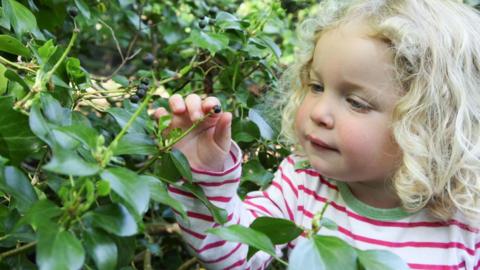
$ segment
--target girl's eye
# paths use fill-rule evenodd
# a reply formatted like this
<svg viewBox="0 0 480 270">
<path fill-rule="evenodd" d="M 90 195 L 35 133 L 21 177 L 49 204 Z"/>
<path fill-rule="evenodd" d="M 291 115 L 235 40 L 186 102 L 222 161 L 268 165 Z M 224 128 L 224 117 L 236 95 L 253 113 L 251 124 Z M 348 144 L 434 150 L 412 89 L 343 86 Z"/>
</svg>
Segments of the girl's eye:
<svg viewBox="0 0 480 270">
<path fill-rule="evenodd" d="M 309 83 L 309 88 L 314 92 L 322 92 L 324 91 L 324 87 L 322 85 L 318 84 L 312 84 L 314 83 L 310 84 Z"/>
<path fill-rule="evenodd" d="M 366 104 L 355 100 L 351 98 L 347 98 L 347 101 L 351 106 L 354 110 L 363 112 L 367 111 L 371 109 L 369 105 Z"/>
</svg>

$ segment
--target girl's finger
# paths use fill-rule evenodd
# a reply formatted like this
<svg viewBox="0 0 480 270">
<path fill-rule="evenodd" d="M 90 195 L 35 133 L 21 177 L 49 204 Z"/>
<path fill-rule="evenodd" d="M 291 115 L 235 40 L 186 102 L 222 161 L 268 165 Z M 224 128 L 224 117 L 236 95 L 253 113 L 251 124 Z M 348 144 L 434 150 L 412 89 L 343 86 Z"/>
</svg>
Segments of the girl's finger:
<svg viewBox="0 0 480 270">
<path fill-rule="evenodd" d="M 180 114 L 184 113 L 186 110 L 186 106 L 182 96 L 178 94 L 173 94 L 169 99 L 169 105 L 172 112 L 172 113 L 177 115 Z"/>
<path fill-rule="evenodd" d="M 214 106 L 219 105 L 220 105 L 220 101 L 215 97 L 207 97 L 202 103 L 202 110 L 205 114 L 211 111 Z"/>
<path fill-rule="evenodd" d="M 191 94 L 186 97 L 185 102 L 190 119 L 190 121 L 194 122 L 201 119 L 204 115 L 201 108 L 202 102 L 201 98 L 197 95 L 195 94 Z"/>
<path fill-rule="evenodd" d="M 216 123 L 215 129 L 213 137 L 216 143 L 219 147 L 225 151 L 229 151 L 227 150 L 230 149 L 231 139 L 231 129 L 232 115 L 229 111 L 225 113 L 221 113 L 219 120 Z"/>
<path fill-rule="evenodd" d="M 168 111 L 163 107 L 161 107 L 157 108 L 154 112 L 153 115 L 155 119 L 159 119 L 161 117 L 165 115 L 168 115 Z"/>
</svg>

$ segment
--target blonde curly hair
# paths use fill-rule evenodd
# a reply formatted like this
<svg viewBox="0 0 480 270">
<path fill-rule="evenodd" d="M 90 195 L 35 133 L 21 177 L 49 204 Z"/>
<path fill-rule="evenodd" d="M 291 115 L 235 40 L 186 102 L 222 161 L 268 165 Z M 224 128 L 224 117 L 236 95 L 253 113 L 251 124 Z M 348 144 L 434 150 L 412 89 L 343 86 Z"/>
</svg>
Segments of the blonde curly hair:
<svg viewBox="0 0 480 270">
<path fill-rule="evenodd" d="M 404 91 L 394 110 L 392 126 L 393 135 L 403 154 L 401 164 L 391 179 L 404 208 L 412 213 L 426 207 L 433 216 L 445 221 L 460 213 L 475 223 L 479 222 L 480 212 L 480 15 L 473 8 L 453 0 L 324 0 L 320 5 L 318 13 L 301 23 L 297 31 L 299 47 L 296 56 L 296 60 L 283 75 L 279 86 L 287 93 L 283 102 L 282 135 L 286 142 L 298 146 L 294 125 L 296 112 L 305 95 L 309 68 L 316 42 L 324 31 L 337 27 L 354 18 L 364 19 L 374 31 L 374 36 L 389 44 L 394 56 L 395 78 Z"/>
</svg>

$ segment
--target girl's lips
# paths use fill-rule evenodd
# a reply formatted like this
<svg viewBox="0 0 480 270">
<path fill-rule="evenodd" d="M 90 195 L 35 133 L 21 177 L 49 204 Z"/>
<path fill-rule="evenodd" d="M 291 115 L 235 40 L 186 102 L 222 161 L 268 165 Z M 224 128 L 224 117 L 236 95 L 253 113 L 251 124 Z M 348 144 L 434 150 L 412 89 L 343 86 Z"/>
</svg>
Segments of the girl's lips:
<svg viewBox="0 0 480 270">
<path fill-rule="evenodd" d="M 307 135 L 308 142 L 309 140 L 314 146 L 329 150 L 336 151 L 338 152 L 339 151 L 335 148 L 329 145 L 318 138 L 315 137 L 311 135 Z"/>
</svg>

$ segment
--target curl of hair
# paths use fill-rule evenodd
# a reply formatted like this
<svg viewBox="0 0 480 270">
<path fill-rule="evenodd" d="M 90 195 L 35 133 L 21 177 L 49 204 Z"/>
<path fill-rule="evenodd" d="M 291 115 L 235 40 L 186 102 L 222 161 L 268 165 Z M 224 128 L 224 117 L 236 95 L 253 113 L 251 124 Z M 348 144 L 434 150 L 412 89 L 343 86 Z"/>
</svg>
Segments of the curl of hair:
<svg viewBox="0 0 480 270">
<path fill-rule="evenodd" d="M 285 72 L 279 84 L 284 93 L 282 123 L 282 134 L 285 142 L 298 146 L 294 124 L 296 112 L 306 93 L 307 76 L 316 42 L 323 32 L 337 27 L 354 18 L 361 18 L 371 26 L 375 37 L 389 44 L 394 56 L 395 79 L 404 91 L 394 110 L 392 125 L 393 135 L 403 154 L 401 164 L 392 177 L 393 184 L 405 210 L 413 212 L 426 208 L 435 217 L 441 220 L 447 220 L 460 213 L 473 223 L 480 222 L 480 45 L 480 15 L 472 8 L 453 0 L 357 0 L 345 1 L 323 0 L 317 14 L 301 23 L 297 30 L 299 45 L 295 63 Z"/>
</svg>

